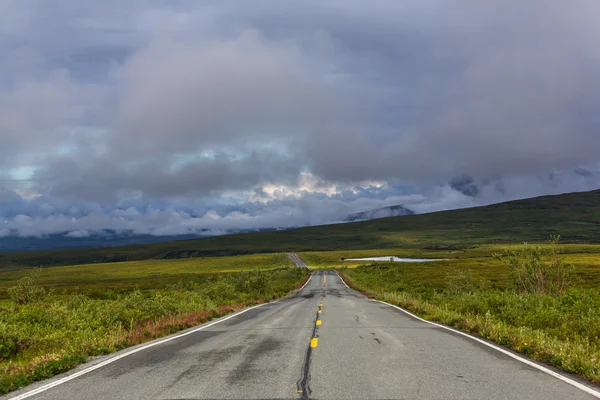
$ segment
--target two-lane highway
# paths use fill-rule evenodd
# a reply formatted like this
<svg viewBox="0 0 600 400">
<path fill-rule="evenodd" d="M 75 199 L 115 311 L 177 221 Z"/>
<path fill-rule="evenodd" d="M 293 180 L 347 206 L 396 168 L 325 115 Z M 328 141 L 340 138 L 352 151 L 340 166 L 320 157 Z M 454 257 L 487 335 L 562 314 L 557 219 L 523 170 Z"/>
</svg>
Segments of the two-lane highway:
<svg viewBox="0 0 600 400">
<path fill-rule="evenodd" d="M 27 398 L 51 400 L 84 399 L 294 399 L 300 398 L 335 399 L 593 399 L 593 395 L 475 341 L 411 317 L 393 307 L 371 300 L 348 288 L 334 271 L 316 271 L 303 289 L 295 296 L 257 307 L 219 322 L 212 322 L 187 335 L 148 347 L 70 380 L 60 377 L 33 386 L 12 394 L 19 399 Z M 43 389 L 50 382 L 61 383 L 38 393 L 31 391 Z M 71 373 L 81 373 L 92 367 L 93 363 Z M 123 357 L 130 350 L 116 354 Z"/>
</svg>

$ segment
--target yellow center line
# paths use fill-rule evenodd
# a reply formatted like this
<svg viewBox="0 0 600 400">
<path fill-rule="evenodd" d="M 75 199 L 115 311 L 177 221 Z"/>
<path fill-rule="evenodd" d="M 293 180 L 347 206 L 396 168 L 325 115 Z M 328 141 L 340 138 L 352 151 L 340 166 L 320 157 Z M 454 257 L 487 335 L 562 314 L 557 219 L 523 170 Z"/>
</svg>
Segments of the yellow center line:
<svg viewBox="0 0 600 400">
<path fill-rule="evenodd" d="M 318 312 L 317 310 L 318 316 L 316 320 L 315 319 L 315 324 L 317 327 L 321 325 L 322 324 L 322 320 L 320 319 L 320 315 L 322 312 L 322 308 L 324 300 L 324 296 L 319 303 Z M 310 340 L 310 347 L 315 349 L 318 345 L 318 338 L 313 336 Z M 325 282 L 325 275 L 324 277 L 324 284 Z M 316 335 L 316 329 L 314 334 Z"/>
</svg>

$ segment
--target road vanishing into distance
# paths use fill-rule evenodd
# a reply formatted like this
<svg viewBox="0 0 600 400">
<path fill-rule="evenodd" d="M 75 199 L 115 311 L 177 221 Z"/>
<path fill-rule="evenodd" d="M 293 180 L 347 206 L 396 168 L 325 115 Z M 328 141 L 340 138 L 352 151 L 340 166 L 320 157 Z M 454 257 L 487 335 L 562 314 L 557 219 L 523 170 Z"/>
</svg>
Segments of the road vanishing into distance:
<svg viewBox="0 0 600 400">
<path fill-rule="evenodd" d="M 471 338 L 415 318 L 392 306 L 372 300 L 348 288 L 335 271 L 315 271 L 305 286 L 295 295 L 266 304 L 257 306 L 169 337 L 94 360 L 67 374 L 28 387 L 3 398 L 51 400 L 82 399 L 377 399 L 594 399 L 594 388 L 587 391 L 568 383 Z"/>
<path fill-rule="evenodd" d="M 288 253 L 287 256 L 298 268 L 304 268 L 309 269 L 309 267 L 301 260 L 297 254 L 292 253 Z"/>
</svg>

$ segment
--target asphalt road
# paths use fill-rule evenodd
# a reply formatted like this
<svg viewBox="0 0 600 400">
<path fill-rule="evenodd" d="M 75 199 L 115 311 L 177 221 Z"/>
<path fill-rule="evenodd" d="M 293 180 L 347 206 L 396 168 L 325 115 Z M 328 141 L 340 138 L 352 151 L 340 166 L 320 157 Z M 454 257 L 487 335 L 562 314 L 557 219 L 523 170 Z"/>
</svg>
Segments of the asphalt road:
<svg viewBox="0 0 600 400">
<path fill-rule="evenodd" d="M 292 253 L 288 253 L 287 256 L 296 266 L 300 268 L 304 268 L 308 269 L 309 267 L 301 260 L 297 254 Z"/>
<path fill-rule="evenodd" d="M 316 271 L 305 287 L 297 295 L 258 307 L 201 330 L 140 351 L 28 398 L 49 400 L 82 399 L 302 399 L 585 399 L 594 397 L 558 379 L 465 337 L 415 319 L 390 306 L 370 300 L 347 287 L 333 271 Z M 59 377 L 11 394 L 10 398 L 57 381 Z M 80 368 L 71 374 L 91 367 L 106 359 L 99 359 Z"/>
</svg>

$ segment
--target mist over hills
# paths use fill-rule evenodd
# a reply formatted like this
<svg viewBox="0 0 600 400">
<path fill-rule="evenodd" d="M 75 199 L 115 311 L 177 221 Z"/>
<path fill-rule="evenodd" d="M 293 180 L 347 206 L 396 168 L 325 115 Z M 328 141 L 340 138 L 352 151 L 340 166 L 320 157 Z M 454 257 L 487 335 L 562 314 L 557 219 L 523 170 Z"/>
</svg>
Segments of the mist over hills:
<svg viewBox="0 0 600 400">
<path fill-rule="evenodd" d="M 491 243 L 547 242 L 551 235 L 561 235 L 563 243 L 600 243 L 600 190 L 592 191 L 540 197 L 471 208 L 377 219 L 369 221 L 351 222 L 274 231 L 216 236 L 177 241 L 103 248 L 0 253 L 0 268 L 18 268 L 34 266 L 72 265 L 103 262 L 204 257 L 260 253 L 372 249 L 414 248 L 418 247 L 426 249 L 457 249 Z"/>
<path fill-rule="evenodd" d="M 0 252 L 12 252 L 35 251 L 87 248 L 96 248 L 158 243 L 201 238 L 205 237 L 254 232 L 266 232 L 281 229 L 280 227 L 269 227 L 257 229 L 229 229 L 225 230 L 203 229 L 195 234 L 164 235 L 141 234 L 128 231 L 120 231 L 112 229 L 104 229 L 93 232 L 88 232 L 84 235 L 73 235 L 73 232 L 63 232 L 37 236 L 8 235 L 0 238 Z M 351 214 L 342 222 L 349 222 L 362 221 L 396 216 L 413 215 L 413 211 L 400 205 L 395 205 Z"/>
<path fill-rule="evenodd" d="M 177 233 L 177 229 L 162 233 L 152 231 L 144 232 L 125 229 L 102 229 L 102 223 L 99 230 L 93 229 L 55 232 L 35 234 L 21 232 L 17 230 L 7 230 L 8 234 L 0 235 L 0 252 L 19 252 L 95 248 L 149 244 L 203 238 L 215 236 L 294 229 L 307 226 L 316 226 L 340 222 L 349 222 L 366 221 L 391 217 L 399 217 L 492 204 L 503 204 L 484 196 L 492 185 L 496 191 L 502 191 L 502 181 L 479 181 L 466 174 L 455 177 L 445 185 L 463 198 L 460 202 L 435 204 L 431 207 L 425 207 L 419 201 L 365 210 L 344 215 L 332 207 L 323 207 L 317 211 L 319 215 L 311 215 L 315 210 L 305 210 L 311 218 L 289 221 L 281 225 L 281 218 L 264 218 L 256 216 L 258 226 L 250 227 L 244 226 L 243 221 L 237 226 L 233 224 L 223 228 L 200 224 L 193 231 Z M 576 175 L 583 175 L 587 171 L 583 170 Z M 34 219 L 27 223 L 34 224 Z"/>
<path fill-rule="evenodd" d="M 370 220 L 382 218 L 391 217 L 410 215 L 415 214 L 415 212 L 407 208 L 402 205 L 395 205 L 356 213 L 349 215 L 345 220 L 345 222 L 350 222 Z"/>
<path fill-rule="evenodd" d="M 198 234 L 170 235 L 137 234 L 132 232 L 106 229 L 80 236 L 75 236 L 70 232 L 64 232 L 39 236 L 7 236 L 0 238 L 0 252 L 38 251 L 67 249 L 111 247 L 176 241 L 223 235 L 272 231 L 280 228 L 277 227 L 258 229 L 237 229 L 219 230 L 203 229 Z M 401 205 L 395 205 L 352 214 L 345 218 L 343 222 L 363 221 L 396 216 L 413 215 L 413 211 Z"/>
</svg>

